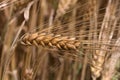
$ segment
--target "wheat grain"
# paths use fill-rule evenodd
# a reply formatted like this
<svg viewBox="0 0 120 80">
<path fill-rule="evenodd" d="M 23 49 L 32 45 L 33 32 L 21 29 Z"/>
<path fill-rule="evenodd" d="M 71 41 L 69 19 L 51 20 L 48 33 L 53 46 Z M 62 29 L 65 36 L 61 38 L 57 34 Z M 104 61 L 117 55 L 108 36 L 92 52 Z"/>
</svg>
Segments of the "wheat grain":
<svg viewBox="0 0 120 80">
<path fill-rule="evenodd" d="M 79 47 L 80 43 L 79 41 L 74 39 L 75 38 L 71 38 L 64 36 L 66 37 L 63 37 L 60 35 L 49 34 L 43 33 L 40 34 L 36 32 L 36 33 L 31 34 L 27 34 L 23 36 L 21 40 L 23 40 L 20 42 L 24 45 L 33 45 L 33 44 L 37 46 L 40 45 L 44 46 L 42 47 L 47 47 L 45 46 L 49 47 L 54 48 L 54 47 L 59 49 L 68 50 L 72 50 L 70 49 L 75 50 Z"/>
</svg>

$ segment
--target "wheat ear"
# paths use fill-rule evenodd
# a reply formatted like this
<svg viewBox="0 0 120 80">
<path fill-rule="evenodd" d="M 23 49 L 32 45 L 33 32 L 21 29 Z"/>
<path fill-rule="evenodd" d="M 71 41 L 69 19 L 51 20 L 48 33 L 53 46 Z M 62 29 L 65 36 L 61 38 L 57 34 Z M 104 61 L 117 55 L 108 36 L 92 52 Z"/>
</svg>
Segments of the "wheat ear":
<svg viewBox="0 0 120 80">
<path fill-rule="evenodd" d="M 70 49 L 75 50 L 79 47 L 80 44 L 80 41 L 76 40 L 74 39 L 76 38 L 70 38 L 66 36 L 62 37 L 61 35 L 48 34 L 44 33 L 39 33 L 35 32 L 37 33 L 28 33 L 24 35 L 21 39 L 21 43 L 24 45 L 36 45 L 36 46 L 40 45 L 44 47 L 48 47 L 61 49 L 66 50 L 72 50 Z"/>
</svg>

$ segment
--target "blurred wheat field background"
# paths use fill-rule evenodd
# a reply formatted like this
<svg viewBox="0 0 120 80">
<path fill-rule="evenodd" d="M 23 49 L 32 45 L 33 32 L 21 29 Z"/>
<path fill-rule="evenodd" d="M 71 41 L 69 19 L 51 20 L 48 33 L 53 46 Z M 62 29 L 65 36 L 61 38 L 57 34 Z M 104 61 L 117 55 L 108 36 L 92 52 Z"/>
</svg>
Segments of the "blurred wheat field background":
<svg viewBox="0 0 120 80">
<path fill-rule="evenodd" d="M 1 20 L 0 29 L 0 80 L 120 80 L 120 22 L 120 0 L 0 0 L 0 22 Z"/>
</svg>

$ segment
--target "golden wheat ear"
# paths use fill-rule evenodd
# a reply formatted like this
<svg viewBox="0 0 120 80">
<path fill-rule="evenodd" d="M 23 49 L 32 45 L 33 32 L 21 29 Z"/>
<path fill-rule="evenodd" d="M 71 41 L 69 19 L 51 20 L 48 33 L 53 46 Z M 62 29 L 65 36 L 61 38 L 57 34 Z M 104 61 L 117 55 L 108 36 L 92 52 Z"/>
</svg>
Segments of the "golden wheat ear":
<svg viewBox="0 0 120 80">
<path fill-rule="evenodd" d="M 70 38 L 66 36 L 56 35 L 52 34 L 40 33 L 35 32 L 37 33 L 31 33 L 33 34 L 29 33 L 25 34 L 21 39 L 21 44 L 26 45 L 34 45 L 39 46 L 40 45 L 44 47 L 48 47 L 61 49 L 66 50 L 74 50 L 78 49 L 78 48 L 80 45 L 80 41 L 79 41 L 74 38 Z"/>
</svg>

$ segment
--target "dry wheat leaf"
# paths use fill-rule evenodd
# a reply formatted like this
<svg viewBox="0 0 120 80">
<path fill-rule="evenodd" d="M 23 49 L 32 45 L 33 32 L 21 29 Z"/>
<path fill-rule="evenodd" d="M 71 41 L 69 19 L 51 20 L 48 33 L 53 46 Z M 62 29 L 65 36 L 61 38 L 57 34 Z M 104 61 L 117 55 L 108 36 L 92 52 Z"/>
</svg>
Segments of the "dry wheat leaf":
<svg viewBox="0 0 120 80">
<path fill-rule="evenodd" d="M 30 2 L 27 6 L 24 11 L 24 17 L 27 22 L 29 19 L 29 15 L 31 6 L 35 3 L 34 2 L 35 1 Z"/>
</svg>

